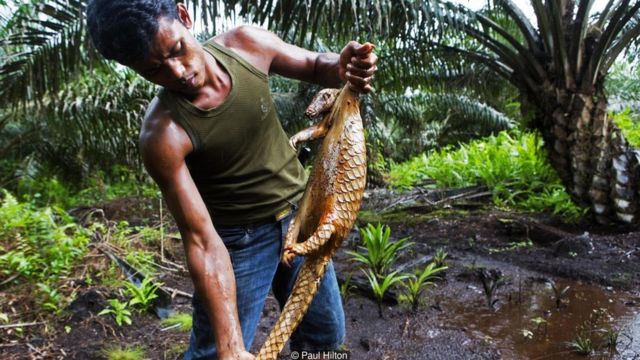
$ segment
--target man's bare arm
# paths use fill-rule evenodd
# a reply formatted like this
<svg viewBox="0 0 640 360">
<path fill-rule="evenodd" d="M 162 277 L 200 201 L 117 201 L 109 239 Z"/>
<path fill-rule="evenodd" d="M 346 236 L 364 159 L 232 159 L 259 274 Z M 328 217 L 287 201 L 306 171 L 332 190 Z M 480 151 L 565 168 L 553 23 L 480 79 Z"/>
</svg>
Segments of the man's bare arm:
<svg viewBox="0 0 640 360">
<path fill-rule="evenodd" d="M 145 166 L 160 188 L 169 208 L 177 223 L 183 240 L 189 270 L 195 287 L 206 309 L 215 335 L 219 359 L 253 359 L 252 355 L 245 351 L 237 310 L 235 279 L 229 255 L 221 239 L 215 230 L 205 205 L 191 177 L 184 160 L 186 155 L 192 151 L 192 144 L 185 131 L 174 123 L 157 103 L 151 105 L 141 133 L 140 142 L 141 153 Z"/>
<path fill-rule="evenodd" d="M 376 69 L 377 57 L 372 51 L 374 46 L 368 43 L 360 44 L 354 41 L 348 43 L 339 54 L 331 53 L 319 53 L 311 51 L 286 43 L 273 33 L 260 28 L 249 26 L 242 26 L 218 36 L 214 39 L 237 52 L 260 70 L 266 73 L 275 73 L 287 77 L 318 84 L 327 87 L 340 87 L 342 83 L 348 81 L 357 91 L 368 92 L 372 90 L 371 83 Z"/>
</svg>

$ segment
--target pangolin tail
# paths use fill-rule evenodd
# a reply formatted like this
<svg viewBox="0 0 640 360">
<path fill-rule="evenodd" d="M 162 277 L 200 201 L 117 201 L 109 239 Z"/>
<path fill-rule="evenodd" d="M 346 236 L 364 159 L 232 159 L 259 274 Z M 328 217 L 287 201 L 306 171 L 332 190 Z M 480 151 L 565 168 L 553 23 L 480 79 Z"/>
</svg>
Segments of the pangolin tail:
<svg viewBox="0 0 640 360">
<path fill-rule="evenodd" d="M 276 360 L 289 338 L 301 321 L 318 290 L 319 286 L 327 267 L 329 261 L 320 257 L 307 257 L 301 267 L 297 278 L 291 293 L 285 305 L 277 322 L 256 358 L 256 360 Z"/>
</svg>

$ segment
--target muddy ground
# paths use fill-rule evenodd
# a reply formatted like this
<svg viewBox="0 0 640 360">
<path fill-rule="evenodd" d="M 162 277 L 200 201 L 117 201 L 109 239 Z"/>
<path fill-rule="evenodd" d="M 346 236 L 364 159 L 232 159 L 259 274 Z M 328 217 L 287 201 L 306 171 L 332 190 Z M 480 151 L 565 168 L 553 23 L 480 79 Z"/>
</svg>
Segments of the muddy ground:
<svg viewBox="0 0 640 360">
<path fill-rule="evenodd" d="M 393 238 L 410 237 L 415 244 L 412 250 L 404 252 L 398 262 L 399 266 L 409 265 L 407 269 L 424 267 L 438 249 L 446 250 L 449 269 L 436 284 L 425 291 L 422 305 L 415 313 L 403 304 L 385 303 L 381 319 L 375 301 L 366 295 L 365 289 L 352 288 L 343 299 L 347 323 L 347 336 L 344 348 L 352 359 L 552 359 L 583 358 L 570 352 L 568 344 L 588 322 L 595 342 L 603 341 L 603 329 L 611 329 L 619 334 L 616 351 L 599 350 L 590 358 L 640 359 L 640 229 L 633 227 L 592 225 L 587 222 L 567 224 L 549 214 L 526 214 L 502 211 L 489 206 L 458 204 L 435 210 L 422 207 L 380 213 L 381 204 L 375 201 L 376 194 L 371 192 L 358 222 L 361 226 L 368 222 L 381 222 L 391 226 Z M 84 276 L 69 280 L 76 290 L 76 300 L 59 316 L 42 324 L 24 327 L 21 334 L 12 329 L 0 329 L 0 359 L 103 359 L 103 348 L 113 345 L 141 345 L 148 359 L 178 359 L 188 343 L 188 333 L 166 329 L 153 314 L 134 314 L 132 326 L 117 327 L 112 318 L 96 314 L 106 306 L 106 299 L 116 296 L 115 290 L 95 282 L 86 283 L 86 273 L 98 272 L 107 267 L 109 260 L 94 248 L 86 258 Z M 156 205 L 140 199 L 127 199 L 101 205 L 107 220 L 128 220 L 131 224 L 144 223 L 158 214 Z M 360 237 L 354 230 L 334 260 L 340 279 L 351 277 L 351 285 L 365 278 L 344 251 L 356 249 Z M 0 287 L 2 312 L 26 313 L 30 306 L 24 285 L 10 284 Z M 269 298 L 252 350 L 256 351 L 276 319 L 278 310 L 274 299 Z M 159 279 L 169 287 L 191 294 L 192 287 L 186 271 L 165 272 Z M 500 284 L 493 295 L 494 308 L 490 309 L 479 273 L 484 269 L 487 274 L 496 274 Z M 167 258 L 179 264 L 185 264 L 179 239 L 170 238 L 165 242 Z M 189 297 L 174 293 L 172 308 L 178 312 L 190 312 Z M 559 289 L 570 287 L 558 303 L 550 283 Z M 286 350 L 283 359 L 292 358 Z"/>
</svg>

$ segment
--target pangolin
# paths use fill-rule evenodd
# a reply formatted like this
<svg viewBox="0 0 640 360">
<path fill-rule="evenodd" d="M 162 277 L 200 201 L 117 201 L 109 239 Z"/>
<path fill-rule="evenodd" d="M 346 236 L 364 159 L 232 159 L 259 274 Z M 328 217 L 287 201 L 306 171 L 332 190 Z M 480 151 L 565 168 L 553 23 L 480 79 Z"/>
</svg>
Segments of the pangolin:
<svg viewBox="0 0 640 360">
<path fill-rule="evenodd" d="M 324 89 L 316 95 L 306 111 L 306 115 L 315 116 L 323 112 L 327 112 L 319 123 L 292 136 L 289 143 L 294 147 L 301 142 L 324 137 L 320 150 L 315 159 L 310 177 L 297 213 L 289 225 L 289 229 L 286 235 L 282 260 L 286 265 L 297 255 L 303 255 L 305 258 L 291 293 L 278 320 L 256 358 L 260 360 L 276 359 L 290 336 L 301 321 L 316 293 L 331 257 L 348 235 L 356 219 L 365 187 L 366 173 L 366 152 L 362 121 L 359 110 L 358 94 L 347 85 L 341 89 Z"/>
</svg>

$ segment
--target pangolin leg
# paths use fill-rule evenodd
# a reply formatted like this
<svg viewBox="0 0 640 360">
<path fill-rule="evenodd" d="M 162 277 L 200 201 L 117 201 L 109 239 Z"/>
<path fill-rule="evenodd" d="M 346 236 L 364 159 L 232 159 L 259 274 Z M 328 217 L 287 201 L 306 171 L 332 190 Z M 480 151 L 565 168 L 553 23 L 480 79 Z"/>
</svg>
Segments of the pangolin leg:
<svg viewBox="0 0 640 360">
<path fill-rule="evenodd" d="M 330 127 L 329 121 L 331 116 L 326 115 L 320 123 L 316 124 L 297 133 L 292 136 L 289 141 L 289 145 L 296 150 L 297 145 L 303 142 L 320 138 L 325 136 L 328 131 Z"/>
<path fill-rule="evenodd" d="M 285 250 L 283 253 L 283 259 L 282 257 L 283 263 L 285 259 L 284 255 L 286 254 L 286 249 L 293 247 L 296 243 L 299 235 L 300 229 L 300 223 L 298 220 L 298 216 L 300 216 L 300 212 L 291 219 L 287 233 L 285 237 L 284 245 L 283 246 Z"/>
<path fill-rule="evenodd" d="M 331 236 L 335 231 L 335 226 L 327 222 L 319 225 L 315 232 L 309 237 L 309 239 L 301 243 L 296 243 L 292 246 L 285 247 L 282 262 L 288 266 L 296 255 L 306 255 L 318 250 L 323 245 L 327 243 Z"/>
</svg>

